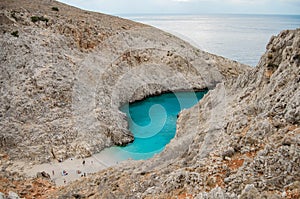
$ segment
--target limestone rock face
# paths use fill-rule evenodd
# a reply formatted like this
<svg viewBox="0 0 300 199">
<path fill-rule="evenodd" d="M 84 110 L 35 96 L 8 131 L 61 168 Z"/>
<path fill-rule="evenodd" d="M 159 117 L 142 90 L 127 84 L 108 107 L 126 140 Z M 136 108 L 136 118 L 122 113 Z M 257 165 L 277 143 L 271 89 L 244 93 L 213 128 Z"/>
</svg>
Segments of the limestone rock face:
<svg viewBox="0 0 300 199">
<path fill-rule="evenodd" d="M 229 80 L 219 84 L 212 90 L 193 108 L 181 112 L 178 120 L 176 136 L 162 153 L 149 160 L 141 162 L 127 162 L 114 168 L 103 171 L 92 177 L 72 184 L 60 190 L 55 196 L 69 197 L 73 194 L 80 194 L 84 197 L 89 194 L 96 198 L 192 198 L 219 199 L 227 198 L 234 199 L 257 198 L 299 198 L 300 164 L 300 110 L 300 29 L 283 31 L 277 36 L 272 38 L 267 46 L 267 50 L 254 70 L 244 73 L 234 80 Z"/>
<path fill-rule="evenodd" d="M 119 107 L 124 104 L 166 91 L 212 88 L 218 83 L 235 77 L 250 68 L 235 62 L 198 50 L 187 43 L 167 33 L 154 28 L 127 20 L 102 14 L 84 11 L 52 0 L 25 0 L 21 2 L 16 0 L 1 0 L 0 5 L 0 50 L 0 152 L 9 156 L 12 160 L 25 159 L 37 163 L 46 162 L 53 158 L 62 159 L 72 156 L 85 157 L 100 151 L 104 148 L 113 145 L 123 145 L 133 141 L 133 135 L 128 131 L 124 113 L 119 112 Z M 287 116 L 290 121 L 296 112 L 291 111 Z"/>
</svg>

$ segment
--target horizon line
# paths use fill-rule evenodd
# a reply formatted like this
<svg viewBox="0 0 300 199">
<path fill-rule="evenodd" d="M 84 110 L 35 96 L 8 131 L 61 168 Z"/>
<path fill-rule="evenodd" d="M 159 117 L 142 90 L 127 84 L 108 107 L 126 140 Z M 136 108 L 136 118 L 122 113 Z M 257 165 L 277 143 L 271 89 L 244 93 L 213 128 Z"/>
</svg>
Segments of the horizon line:
<svg viewBox="0 0 300 199">
<path fill-rule="evenodd" d="M 110 15 L 115 15 L 120 16 L 118 15 L 128 16 L 133 15 L 131 16 L 148 15 L 192 15 L 190 16 L 195 15 L 253 15 L 270 16 L 300 16 L 300 14 L 294 14 L 272 13 L 106 13 Z"/>
</svg>

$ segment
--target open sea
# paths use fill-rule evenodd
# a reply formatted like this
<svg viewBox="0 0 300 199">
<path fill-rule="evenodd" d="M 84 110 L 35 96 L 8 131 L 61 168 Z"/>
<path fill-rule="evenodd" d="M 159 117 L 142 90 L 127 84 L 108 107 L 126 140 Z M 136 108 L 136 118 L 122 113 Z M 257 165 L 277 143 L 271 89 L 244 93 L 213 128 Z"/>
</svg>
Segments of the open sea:
<svg viewBox="0 0 300 199">
<path fill-rule="evenodd" d="M 253 66 L 256 66 L 261 56 L 265 52 L 265 48 L 271 36 L 276 35 L 285 29 L 293 29 L 300 28 L 300 15 L 236 15 L 238 14 L 214 15 L 209 15 L 122 15 L 121 17 L 153 26 L 175 35 L 197 47 L 202 50 L 215 54 Z"/>
</svg>

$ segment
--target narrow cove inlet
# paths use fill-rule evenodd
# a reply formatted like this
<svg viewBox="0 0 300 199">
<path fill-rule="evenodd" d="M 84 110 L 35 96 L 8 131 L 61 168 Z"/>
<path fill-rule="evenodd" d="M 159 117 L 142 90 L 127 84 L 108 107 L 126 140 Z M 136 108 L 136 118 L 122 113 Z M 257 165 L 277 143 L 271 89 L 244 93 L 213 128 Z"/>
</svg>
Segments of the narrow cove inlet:
<svg viewBox="0 0 300 199">
<path fill-rule="evenodd" d="M 161 152 L 170 141 L 175 136 L 177 116 L 180 111 L 194 106 L 208 91 L 207 90 L 199 92 L 183 92 L 167 93 L 156 96 L 149 97 L 140 101 L 124 105 L 119 109 L 123 112 L 126 113 L 129 129 L 134 135 L 135 141 L 123 147 L 117 146 L 113 146 L 105 149 L 99 153 L 94 154 L 90 157 L 83 159 L 70 158 L 65 160 L 62 162 L 55 162 L 38 165 L 29 165 L 22 162 L 16 164 L 14 169 L 18 169 L 23 171 L 25 175 L 35 177 L 37 172 L 46 171 L 44 172 L 51 174 L 52 172 L 51 179 L 59 186 L 73 181 L 84 175 L 91 175 L 94 173 L 106 168 L 117 164 L 125 160 L 141 160 L 148 159 Z M 62 171 L 66 171 L 69 175 L 62 175 Z"/>
<path fill-rule="evenodd" d="M 165 147 L 175 135 L 176 131 L 176 123 L 179 112 L 184 109 L 187 109 L 195 105 L 208 91 L 202 91 L 200 92 L 177 92 L 167 93 L 156 96 L 149 97 L 144 100 L 124 105 L 119 109 L 123 112 L 126 113 L 129 129 L 133 134 L 135 138 L 134 142 L 122 147 L 116 146 L 103 150 L 104 154 L 108 151 L 118 157 L 114 158 L 121 161 L 128 159 L 138 160 L 151 158 L 156 154 L 162 151 Z"/>
</svg>

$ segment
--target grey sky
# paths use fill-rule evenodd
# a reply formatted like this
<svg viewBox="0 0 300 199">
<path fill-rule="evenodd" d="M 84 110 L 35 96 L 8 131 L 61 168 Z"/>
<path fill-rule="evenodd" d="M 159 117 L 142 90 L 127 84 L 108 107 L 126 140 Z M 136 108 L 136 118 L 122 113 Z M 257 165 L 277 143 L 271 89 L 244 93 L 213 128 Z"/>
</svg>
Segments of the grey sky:
<svg viewBox="0 0 300 199">
<path fill-rule="evenodd" d="M 228 13 L 251 14 L 296 14 L 300 15 L 300 0 L 58 0 L 60 1 L 80 8 L 104 13 L 111 14 L 155 14 L 160 13 L 194 14 L 217 13 Z"/>
</svg>

